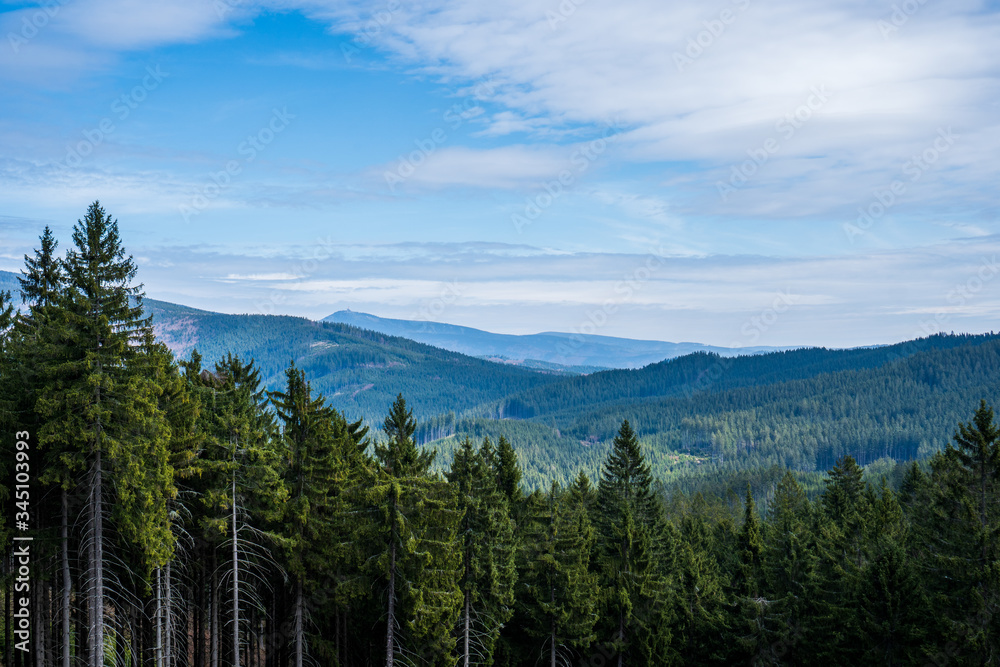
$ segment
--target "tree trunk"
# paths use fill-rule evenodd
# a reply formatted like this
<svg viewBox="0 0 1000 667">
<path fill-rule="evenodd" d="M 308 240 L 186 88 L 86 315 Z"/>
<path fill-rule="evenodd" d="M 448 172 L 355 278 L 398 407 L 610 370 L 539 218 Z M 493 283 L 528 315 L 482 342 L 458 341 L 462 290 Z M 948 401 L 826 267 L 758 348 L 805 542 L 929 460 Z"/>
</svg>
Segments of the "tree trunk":
<svg viewBox="0 0 1000 667">
<path fill-rule="evenodd" d="M 387 632 L 386 645 L 386 667 L 393 667 L 394 663 L 394 637 L 395 615 L 395 603 L 396 545 L 394 539 L 390 547 L 389 581 L 388 596 Z"/>
<path fill-rule="evenodd" d="M 62 667 L 70 667 L 71 661 L 71 648 L 70 644 L 71 638 L 71 612 L 70 608 L 71 590 L 71 580 L 69 558 L 68 533 L 68 491 L 63 487 L 61 497 L 61 544 L 62 578 L 62 651 L 61 657 Z"/>
<path fill-rule="evenodd" d="M 171 667 L 173 663 L 172 656 L 173 650 L 172 641 L 173 637 L 172 610 L 172 592 L 171 569 L 171 562 L 168 560 L 165 567 L 165 639 L 164 659 L 166 667 Z"/>
<path fill-rule="evenodd" d="M 162 584 L 161 567 L 157 567 L 155 571 L 156 579 L 155 616 L 155 646 L 154 651 L 156 667 L 163 667 L 163 636 L 162 627 L 163 621 L 162 598 Z"/>
<path fill-rule="evenodd" d="M 464 655 L 464 667 L 469 667 L 470 663 L 470 618 L 471 592 L 467 590 L 465 594 L 464 617 L 464 647 L 463 651 Z"/>
<path fill-rule="evenodd" d="M 102 489 L 103 484 L 100 428 L 98 424 L 98 432 L 93 489 L 93 554 L 92 571 L 94 591 L 93 599 L 92 636 L 92 667 L 104 667 L 104 593 L 103 570 L 103 522 Z"/>
<path fill-rule="evenodd" d="M 294 620 L 295 626 L 295 667 L 303 667 L 303 642 L 304 638 L 303 619 L 303 601 L 302 584 L 301 579 L 296 577 L 295 604 L 295 616 Z"/>
<path fill-rule="evenodd" d="M 233 662 L 234 667 L 240 667 L 239 634 L 239 582 L 237 528 L 236 521 L 237 517 L 236 506 L 236 485 L 235 470 L 234 468 L 232 479 L 232 498 L 233 502 L 232 513 L 232 538 L 233 542 L 232 551 L 233 581 Z"/>
<path fill-rule="evenodd" d="M 217 569 L 217 555 L 213 547 L 212 565 L 213 569 L 212 580 L 211 599 L 210 622 L 210 653 L 211 667 L 219 667 L 219 637 L 220 633 L 219 628 L 219 585 Z"/>
</svg>

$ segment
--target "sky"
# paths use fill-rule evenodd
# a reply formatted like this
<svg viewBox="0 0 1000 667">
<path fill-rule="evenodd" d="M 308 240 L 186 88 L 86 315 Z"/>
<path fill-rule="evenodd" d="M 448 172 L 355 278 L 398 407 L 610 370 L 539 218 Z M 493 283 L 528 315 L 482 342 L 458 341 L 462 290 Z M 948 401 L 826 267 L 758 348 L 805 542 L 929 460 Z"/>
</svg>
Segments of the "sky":
<svg viewBox="0 0 1000 667">
<path fill-rule="evenodd" d="M 115 218 L 149 297 L 220 312 L 298 315 L 318 319 L 343 308 L 389 317 L 440 321 L 513 334 L 559 331 L 724 345 L 820 345 L 836 347 L 889 343 L 942 331 L 1000 331 L 1000 209 L 997 202 L 1000 143 L 1000 3 L 959 0 L 729 0 L 666 3 L 648 0 L 340 1 L 328 0 L 51 0 L 41 3 L 0 0 L 0 269 L 18 271 L 48 224 L 66 249 L 73 226 L 95 199 Z"/>
</svg>

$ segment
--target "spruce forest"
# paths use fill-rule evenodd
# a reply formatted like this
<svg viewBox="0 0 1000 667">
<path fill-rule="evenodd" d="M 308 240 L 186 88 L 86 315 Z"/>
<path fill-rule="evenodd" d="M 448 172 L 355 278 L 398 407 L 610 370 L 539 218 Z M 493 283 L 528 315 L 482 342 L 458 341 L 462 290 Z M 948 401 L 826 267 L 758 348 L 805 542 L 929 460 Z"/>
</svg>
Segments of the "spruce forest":
<svg viewBox="0 0 1000 667">
<path fill-rule="evenodd" d="M 940 385 L 955 368 L 996 392 L 997 339 L 931 338 L 921 349 L 936 365 L 915 366 L 914 352 L 898 356 L 894 385 L 873 370 L 895 352 L 861 349 L 849 369 L 824 351 L 799 352 L 802 373 L 775 372 L 765 356 L 725 376 L 696 403 L 683 402 L 659 373 L 669 366 L 694 375 L 714 362 L 700 354 L 635 372 L 573 378 L 558 384 L 518 371 L 505 381 L 511 398 L 433 422 L 435 437 L 414 417 L 415 387 L 400 388 L 378 418 L 352 419 L 310 384 L 312 368 L 284 364 L 279 387 L 268 386 L 256 360 L 233 350 L 175 356 L 155 335 L 136 267 L 111 216 L 96 201 L 76 225 L 66 253 L 47 227 L 21 273 L 20 299 L 5 291 L 0 299 L 0 536 L 4 557 L 0 657 L 3 667 L 267 667 L 340 666 L 939 665 L 1000 665 L 1000 433 L 987 395 L 964 390 L 942 408 L 933 393 L 899 390 L 923 372 Z M 866 407 L 864 427 L 884 438 L 888 465 L 862 467 L 848 448 L 826 441 L 810 415 L 831 410 L 842 432 L 851 432 L 852 410 L 842 388 L 877 386 L 885 400 Z M 723 405 L 746 414 L 756 401 L 785 421 L 785 439 L 802 438 L 799 454 L 778 449 L 774 431 L 751 418 L 725 424 L 733 439 L 685 442 L 685 409 Z M 530 440 L 541 424 L 582 441 L 596 431 L 607 442 L 598 461 L 546 478 L 539 463 L 526 478 L 523 451 L 544 460 L 544 446 Z M 650 443 L 709 454 L 700 472 L 681 482 L 664 479 L 665 463 L 651 461 Z M 764 445 L 739 470 L 724 462 L 739 457 L 740 432 Z M 906 422 L 886 429 L 883 410 L 913 398 Z M 772 373 L 784 383 L 755 391 L 753 379 Z M 803 396 L 835 396 L 839 400 L 802 407 Z M 920 440 L 939 426 L 952 438 Z M 802 462 L 803 457 L 825 464 L 821 475 Z M 432 444 L 448 437 L 447 454 Z M 491 409 L 518 419 L 496 420 Z"/>
</svg>

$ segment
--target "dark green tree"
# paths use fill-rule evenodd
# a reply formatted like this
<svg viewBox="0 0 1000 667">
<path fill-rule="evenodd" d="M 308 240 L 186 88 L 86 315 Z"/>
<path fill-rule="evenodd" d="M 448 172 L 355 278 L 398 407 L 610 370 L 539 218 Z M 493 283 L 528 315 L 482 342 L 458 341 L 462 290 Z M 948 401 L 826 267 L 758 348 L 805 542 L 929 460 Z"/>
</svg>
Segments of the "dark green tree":
<svg viewBox="0 0 1000 667">
<path fill-rule="evenodd" d="M 527 566 L 523 584 L 527 592 L 526 616 L 529 634 L 543 640 L 543 654 L 547 654 L 549 665 L 570 664 L 575 651 L 588 648 L 597 637 L 594 633 L 599 595 L 597 574 L 590 571 L 590 562 L 595 536 L 582 496 L 561 490 L 554 481 L 543 503 L 535 506 L 538 511 L 532 523 L 534 530 L 526 536 Z"/>
<path fill-rule="evenodd" d="M 487 438 L 477 452 L 470 439 L 466 438 L 455 452 L 447 478 L 456 496 L 456 508 L 463 516 L 459 529 L 462 554 L 462 572 L 460 582 L 463 595 L 463 603 L 457 630 L 460 664 L 467 666 L 473 662 L 491 665 L 500 630 L 512 615 L 516 574 L 515 563 L 516 542 L 514 525 L 509 513 L 507 498 L 499 489 L 489 461 L 494 457 L 491 443 Z"/>
<path fill-rule="evenodd" d="M 382 427 L 388 440 L 375 448 L 379 469 L 368 493 L 369 505 L 376 510 L 371 543 L 380 547 L 370 560 L 373 576 L 385 586 L 385 664 L 390 667 L 404 654 L 415 655 L 432 665 L 450 665 L 456 641 L 452 631 L 458 619 L 463 598 L 459 583 L 462 570 L 458 536 L 461 514 L 455 507 L 446 482 L 429 471 L 435 453 L 417 448 L 412 437 L 416 425 L 403 397 L 398 395 Z M 400 629 L 407 630 L 402 638 L 396 633 Z"/>
<path fill-rule="evenodd" d="M 668 618 L 670 602 L 667 598 L 667 573 L 671 571 L 675 556 L 675 537 L 667 528 L 662 506 L 653 489 L 653 479 L 634 432 L 626 419 L 622 424 L 603 467 L 597 494 L 596 524 L 598 529 L 596 565 L 604 592 L 604 613 L 599 636 L 610 648 L 619 667 L 626 663 L 662 660 L 669 652 L 670 636 Z"/>
</svg>

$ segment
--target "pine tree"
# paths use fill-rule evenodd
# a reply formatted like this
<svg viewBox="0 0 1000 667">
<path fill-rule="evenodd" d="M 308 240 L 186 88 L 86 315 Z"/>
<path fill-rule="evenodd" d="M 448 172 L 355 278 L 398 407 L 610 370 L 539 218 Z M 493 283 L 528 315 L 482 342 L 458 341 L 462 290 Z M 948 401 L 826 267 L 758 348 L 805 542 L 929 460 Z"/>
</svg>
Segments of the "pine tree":
<svg viewBox="0 0 1000 667">
<path fill-rule="evenodd" d="M 1000 432 L 994 422 L 994 411 L 982 400 L 970 424 L 960 424 L 951 444 L 932 459 L 926 499 L 915 519 L 926 558 L 923 565 L 928 575 L 933 604 L 944 613 L 937 643 L 934 636 L 929 637 L 930 643 L 942 646 L 954 641 L 977 664 L 990 664 L 1000 653 L 1000 617 L 994 611 L 1000 607 L 1000 570 L 995 566 L 1000 558 Z"/>
<path fill-rule="evenodd" d="M 514 524 L 510 516 L 506 497 L 498 488 L 490 463 L 494 455 L 490 441 L 486 439 L 478 452 L 467 437 L 455 452 L 447 477 L 456 495 L 456 508 L 463 516 L 460 526 L 462 558 L 462 572 L 460 583 L 464 599 L 457 632 L 461 664 L 466 667 L 473 663 L 492 664 L 496 642 L 502 627 L 511 618 L 516 574 L 514 557 L 516 548 Z"/>
<path fill-rule="evenodd" d="M 55 309 L 45 341 L 47 362 L 40 372 L 44 388 L 40 393 L 35 408 L 45 422 L 40 431 L 40 443 L 58 453 L 61 470 L 44 473 L 52 479 L 69 480 L 86 473 L 88 516 L 84 519 L 88 591 L 88 663 L 93 667 L 103 667 L 105 642 L 124 651 L 126 611 L 114 615 L 116 626 L 107 636 L 105 610 L 113 600 L 125 600 L 120 581 L 111 589 L 105 566 L 117 542 L 136 552 L 140 571 L 125 573 L 143 580 L 152 568 L 168 559 L 173 545 L 165 507 L 174 490 L 166 448 L 169 430 L 156 405 L 156 387 L 139 371 L 143 342 L 151 336 L 150 321 L 142 315 L 142 288 L 131 284 L 137 269 L 121 244 L 117 225 L 95 201 L 73 229 L 74 246 L 65 259 L 66 289 L 55 294 Z M 109 527 L 105 517 L 114 518 Z"/>
<path fill-rule="evenodd" d="M 870 515 L 866 521 L 868 529 L 864 544 L 864 565 L 850 591 L 852 603 L 849 613 L 858 629 L 856 640 L 859 649 L 858 662 L 865 664 L 884 664 L 890 666 L 921 663 L 920 649 L 926 638 L 928 622 L 932 613 L 919 570 L 910 555 L 909 530 L 896 496 L 883 477 L 876 500 L 871 506 Z"/>
<path fill-rule="evenodd" d="M 675 651 L 685 663 L 695 665 L 722 664 L 726 648 L 718 643 L 718 637 L 727 631 L 724 612 L 723 582 L 715 556 L 714 537 L 704 517 L 705 504 L 701 494 L 697 494 L 688 510 L 681 519 L 675 565 L 673 569 L 674 605 L 672 640 Z"/>
<path fill-rule="evenodd" d="M 380 550 L 373 559 L 375 577 L 385 583 L 386 609 L 385 660 L 387 667 L 392 667 L 403 651 L 414 652 L 430 664 L 451 664 L 450 656 L 456 643 L 452 630 L 458 618 L 463 596 L 458 584 L 461 571 L 460 551 L 456 548 L 461 514 L 455 509 L 446 483 L 429 472 L 435 453 L 417 449 L 412 437 L 417 425 L 400 394 L 395 401 L 383 425 L 388 441 L 375 447 L 380 470 L 368 493 L 369 502 L 377 511 L 372 542 L 380 545 Z M 405 628 L 406 636 L 401 638 L 396 631 Z"/>
<path fill-rule="evenodd" d="M 294 667 L 302 667 L 306 652 L 306 620 L 309 615 L 305 590 L 315 590 L 317 579 L 316 567 L 323 559 L 317 555 L 330 533 L 330 504 L 338 461 L 334 460 L 335 411 L 327 406 L 322 396 L 313 398 L 304 373 L 292 364 L 286 371 L 287 389 L 283 392 L 269 392 L 269 397 L 282 424 L 282 439 L 284 459 L 284 481 L 288 496 L 282 524 L 289 572 L 292 577 L 293 605 Z"/>
<path fill-rule="evenodd" d="M 548 654 L 547 662 L 552 666 L 570 664 L 574 650 L 587 649 L 595 639 L 594 628 L 597 618 L 597 604 L 599 596 L 597 575 L 589 570 L 595 536 L 582 495 L 560 490 L 554 481 L 543 503 L 536 507 L 540 510 L 533 523 L 535 528 L 525 542 L 528 555 L 524 584 L 528 592 L 525 616 L 530 623 L 529 634 L 543 639 L 543 652 Z"/>
<path fill-rule="evenodd" d="M 815 557 L 814 537 L 811 527 L 812 508 L 810 502 L 791 473 L 787 471 L 776 489 L 769 510 L 770 517 L 765 526 L 762 565 L 765 581 L 760 611 L 762 646 L 766 648 L 756 658 L 759 664 L 776 664 L 780 661 L 792 664 L 800 662 L 807 648 L 802 641 L 809 629 L 810 599 L 814 589 Z"/>
<path fill-rule="evenodd" d="M 766 600 L 761 596 L 764 587 L 763 564 L 763 530 L 756 508 L 749 482 L 745 496 L 743 522 L 737 537 L 735 546 L 736 556 L 732 571 L 731 588 L 733 599 L 733 618 L 732 629 L 735 640 L 734 654 L 745 656 L 750 664 L 763 664 L 769 651 L 770 636 L 765 624 Z"/>
<path fill-rule="evenodd" d="M 623 421 L 603 468 L 597 495 L 598 556 L 597 565 L 605 595 L 605 612 L 601 638 L 610 646 L 619 667 L 627 662 L 661 660 L 667 655 L 670 638 L 668 616 L 669 603 L 666 597 L 666 573 L 670 571 L 674 556 L 674 538 L 667 530 L 662 508 L 653 491 L 653 480 L 635 434 L 628 422 Z"/>
<path fill-rule="evenodd" d="M 511 508 L 516 508 L 520 503 L 523 497 L 523 492 L 520 485 L 522 476 L 522 472 L 514 448 L 505 436 L 500 435 L 496 451 L 495 465 L 498 487 L 506 496 Z"/>
<path fill-rule="evenodd" d="M 228 353 L 215 367 L 214 372 L 193 377 L 189 365 L 187 376 L 202 396 L 205 445 L 199 463 L 202 473 L 196 488 L 200 498 L 199 519 L 202 546 L 208 566 L 206 581 L 210 598 L 211 654 L 209 662 L 213 667 L 223 663 L 240 664 L 241 648 L 250 635 L 246 619 L 251 610 L 263 608 L 262 595 L 275 575 L 276 564 L 271 552 L 280 539 L 275 530 L 287 497 L 287 490 L 281 481 L 282 459 L 276 444 L 274 419 L 269 409 L 259 373 L 253 361 L 246 362 Z M 224 623 L 229 631 L 229 641 L 224 646 L 221 628 Z"/>
</svg>

